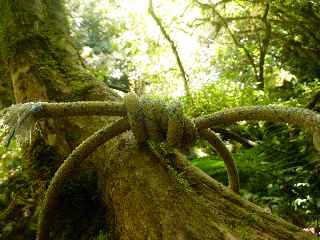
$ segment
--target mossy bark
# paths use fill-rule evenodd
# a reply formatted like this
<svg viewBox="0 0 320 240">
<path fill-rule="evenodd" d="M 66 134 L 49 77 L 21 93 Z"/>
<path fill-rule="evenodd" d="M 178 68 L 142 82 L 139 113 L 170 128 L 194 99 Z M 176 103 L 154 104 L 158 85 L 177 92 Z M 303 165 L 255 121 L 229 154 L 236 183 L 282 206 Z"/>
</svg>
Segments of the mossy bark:
<svg viewBox="0 0 320 240">
<path fill-rule="evenodd" d="M 11 105 L 14 101 L 14 99 L 12 93 L 12 87 L 10 78 L 7 66 L 6 65 L 4 60 L 3 60 L 0 55 L 0 109 L 2 109 Z"/>
<path fill-rule="evenodd" d="M 96 81 L 81 64 L 81 60 L 77 51 L 74 47 L 70 38 L 66 13 L 63 1 L 45 0 L 32 0 L 28 1 L 20 0 L 15 1 L 5 0 L 0 0 L 0 11 L 1 15 L 0 24 L 0 57 L 5 63 L 12 82 L 13 93 L 16 103 L 20 103 L 34 101 L 51 101 L 100 100 L 114 100 L 118 97 L 106 88 L 103 84 Z M 65 135 L 69 135 L 70 131 L 78 130 L 81 126 L 77 126 L 69 121 L 55 122 L 50 120 L 40 123 L 44 134 L 44 143 L 54 147 L 60 158 L 64 158 L 70 153 L 70 149 L 76 144 L 75 139 L 66 139 Z"/>
<path fill-rule="evenodd" d="M 34 101 L 46 101 L 50 102 L 84 100 L 115 100 L 120 98 L 110 90 L 102 83 L 95 80 L 82 65 L 77 51 L 74 47 L 70 38 L 66 13 L 63 1 L 49 0 L 18 0 L 14 1 L 8 0 L 0 0 L 0 55 L 1 65 L 0 72 L 6 73 L 5 77 L 11 79 L 12 93 L 15 103 L 20 103 Z M 38 205 L 40 206 L 45 189 L 54 173 L 75 146 L 98 127 L 108 122 L 92 118 L 70 119 L 39 121 L 31 146 L 24 146 L 23 167 L 23 174 L 30 183 L 32 189 L 37 189 L 36 193 L 31 197 L 38 201 Z M 56 239 L 68 239 L 77 238 L 88 239 L 101 225 L 102 211 L 96 188 L 96 174 L 91 162 L 85 164 L 86 171 L 77 175 L 63 191 L 69 197 L 62 199 L 60 207 L 68 214 L 67 221 L 61 213 L 56 216 L 61 219 L 51 228 Z M 65 228 L 72 219 L 76 219 L 82 216 L 84 220 L 78 221 L 79 226 L 83 225 L 84 232 L 74 234 L 73 228 Z M 10 235 L 1 234 L 9 239 L 23 239 L 25 230 L 18 229 Z M 38 210 L 32 213 L 28 219 L 32 222 L 22 225 L 32 228 L 35 236 L 35 230 L 33 226 L 37 220 Z M 24 219 L 22 211 L 13 211 L 18 213 L 12 219 Z M 71 192 L 78 199 L 69 201 Z M 93 212 L 88 206 L 92 206 L 97 209 Z M 89 222 L 93 223 L 92 227 L 86 227 Z M 75 190 L 84 194 L 77 194 Z"/>
<path fill-rule="evenodd" d="M 108 153 L 108 161 L 100 162 L 101 175 L 98 189 L 103 192 L 105 206 L 111 216 L 106 220 L 111 230 L 111 239 L 250 239 L 308 239 L 307 235 L 303 233 L 296 227 L 266 212 L 262 209 L 242 199 L 227 188 L 218 183 L 202 172 L 189 164 L 180 153 L 176 159 L 177 170 L 172 169 L 145 147 L 137 147 L 133 138 L 129 133 L 107 145 L 104 150 Z"/>
<path fill-rule="evenodd" d="M 177 170 L 170 168 L 147 148 L 138 146 L 129 132 L 106 144 L 71 176 L 69 176 L 59 198 L 59 203 L 52 215 L 52 224 L 49 228 L 51 239 L 91 239 L 101 231 L 106 232 L 110 239 L 244 239 L 309 239 L 309 237 L 294 226 L 270 215 L 251 203 L 247 202 L 190 165 L 178 153 Z M 55 0 L 0 0 L 0 55 L 6 61 L 11 78 L 16 102 L 39 101 L 114 100 L 119 99 L 114 93 L 93 79 L 81 65 L 79 57 L 69 37 L 69 32 L 63 2 Z M 39 190 L 37 197 L 39 206 L 46 184 L 63 159 L 85 137 L 97 128 L 113 121 L 114 119 L 104 120 L 100 118 L 74 118 L 58 121 L 49 120 L 40 123 L 40 132 L 26 152 L 26 158 L 32 162 L 33 171 L 25 169 Z M 15 235 L 13 240 L 23 236 Z"/>
</svg>

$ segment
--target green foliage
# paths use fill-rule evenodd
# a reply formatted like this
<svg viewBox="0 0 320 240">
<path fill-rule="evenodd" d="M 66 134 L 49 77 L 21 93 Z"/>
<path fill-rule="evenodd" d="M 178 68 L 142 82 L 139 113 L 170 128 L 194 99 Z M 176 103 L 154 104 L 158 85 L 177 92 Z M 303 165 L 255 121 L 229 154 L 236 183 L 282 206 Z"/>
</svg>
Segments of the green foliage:
<svg viewBox="0 0 320 240">
<path fill-rule="evenodd" d="M 1 184 L 7 180 L 10 175 L 11 174 L 15 174 L 15 172 L 17 172 L 21 170 L 21 163 L 20 161 L 21 157 L 19 149 L 14 142 L 9 148 L 7 148 L 2 145 L 0 145 L 0 184 Z"/>
<path fill-rule="evenodd" d="M 193 164 L 201 169 L 210 175 L 215 177 L 216 179 L 218 175 L 218 180 L 222 180 L 222 182 L 226 182 L 225 179 L 227 178 L 220 176 L 220 174 L 224 174 L 225 170 L 223 170 L 224 168 L 224 163 L 221 159 L 217 158 L 219 157 L 214 155 L 209 157 L 193 158 L 192 161 Z"/>
<path fill-rule="evenodd" d="M 261 128 L 263 138 L 258 146 L 247 150 L 241 149 L 233 154 L 239 171 L 240 178 L 241 194 L 247 199 L 265 207 L 274 213 L 276 213 L 297 225 L 302 226 L 309 224 L 315 224 L 320 215 L 320 197 L 319 184 L 320 162 L 318 158 L 318 154 L 313 148 L 311 139 L 300 131 L 296 137 L 289 137 L 297 130 L 286 125 L 270 125 L 269 127 L 265 126 Z M 224 166 L 223 161 L 215 155 L 202 158 L 196 158 L 192 160 L 193 164 L 200 168 L 219 181 L 227 185 L 227 175 Z"/>
<path fill-rule="evenodd" d="M 318 1 L 294 1 L 289 0 L 283 1 L 273 5 L 274 14 L 279 17 L 280 21 L 276 22 L 274 29 L 279 36 L 279 38 L 275 40 L 274 45 L 279 47 L 280 50 L 279 55 L 279 59 L 281 62 L 283 67 L 297 76 L 302 81 L 310 82 L 319 77 L 319 72 L 320 66 L 319 55 L 320 35 L 318 30 L 319 26 L 320 17 L 319 13 L 320 5 Z"/>
<path fill-rule="evenodd" d="M 86 60 L 86 61 L 94 71 L 90 72 L 100 80 L 104 82 L 111 87 L 121 91 L 128 92 L 130 86 L 128 74 L 134 70 L 130 57 L 135 51 L 133 48 L 131 51 L 131 43 L 127 42 L 123 43 L 118 41 L 118 38 L 128 30 L 123 20 L 116 19 L 113 15 L 113 11 L 120 11 L 115 3 L 106 3 L 100 0 L 96 1 L 91 0 L 85 3 L 80 3 L 80 1 L 74 0 L 68 3 L 71 14 L 72 35 L 76 42 L 77 47 L 81 49 L 81 54 Z"/>
<path fill-rule="evenodd" d="M 102 231 L 100 231 L 99 234 L 95 239 L 96 240 L 108 240 L 109 238 L 107 234 Z"/>
<path fill-rule="evenodd" d="M 8 151 L 7 149 L 0 154 L 2 158 L 0 164 L 1 173 L 0 180 L 0 239 L 16 239 L 16 236 L 21 234 L 28 239 L 33 239 L 35 236 L 37 214 L 36 209 L 37 203 L 35 199 L 36 191 L 38 190 L 37 183 L 31 181 L 27 176 L 22 169 L 20 156 L 13 144 Z"/>
<path fill-rule="evenodd" d="M 262 201 L 268 203 L 271 209 L 288 218 L 296 224 L 302 226 L 308 222 L 314 221 L 318 218 L 320 211 L 319 201 L 320 197 L 319 184 L 320 186 L 319 175 L 320 164 L 317 153 L 312 145 L 312 140 L 302 132 L 286 125 L 268 125 L 264 131 L 264 138 L 261 146 L 263 151 L 262 160 L 265 164 L 266 169 L 272 177 L 272 181 L 268 183 L 268 190 L 266 196 L 260 196 Z"/>
<path fill-rule="evenodd" d="M 194 107 L 190 108 L 188 103 L 185 108 L 187 114 L 193 117 L 203 115 L 222 110 L 228 108 L 240 106 L 263 105 L 270 103 L 266 95 L 263 91 L 259 90 L 252 89 L 251 87 L 246 87 L 242 84 L 238 82 L 232 82 L 225 80 L 217 80 L 215 83 L 206 85 L 198 91 L 194 93 L 193 97 L 194 103 Z M 183 99 L 187 104 L 187 99 Z"/>
<path fill-rule="evenodd" d="M 247 150 L 232 141 L 227 143 L 234 149 L 234 158 L 239 169 L 241 193 L 247 199 L 263 206 L 298 225 L 303 226 L 310 224 L 315 226 L 319 215 L 319 174 L 320 164 L 317 153 L 314 148 L 310 137 L 292 126 L 284 124 L 258 123 L 244 124 L 231 127 L 233 130 L 250 139 L 257 142 L 258 146 Z M 244 91 L 240 91 L 240 87 L 235 84 L 224 84 L 221 80 L 214 85 L 204 87 L 203 91 L 196 92 L 194 99 L 194 108 L 185 107 L 189 115 L 196 116 L 232 107 L 245 105 L 266 104 L 271 102 L 264 92 L 247 87 Z M 281 103 L 291 106 L 304 105 L 308 102 L 303 96 L 312 96 L 313 91 L 319 87 L 316 81 L 311 89 L 309 85 L 296 83 L 289 91 L 272 91 L 272 99 L 287 99 Z M 210 157 L 192 159 L 193 164 L 227 186 L 227 176 L 223 161 L 209 151 Z M 293 90 L 299 92 L 299 98 L 292 99 Z"/>
</svg>

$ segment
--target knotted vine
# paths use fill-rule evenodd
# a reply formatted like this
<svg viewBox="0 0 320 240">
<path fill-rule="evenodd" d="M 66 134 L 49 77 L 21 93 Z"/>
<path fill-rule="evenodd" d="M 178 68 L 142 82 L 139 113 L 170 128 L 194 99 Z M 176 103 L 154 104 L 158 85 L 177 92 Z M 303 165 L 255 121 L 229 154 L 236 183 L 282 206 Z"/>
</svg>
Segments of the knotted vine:
<svg viewBox="0 0 320 240">
<path fill-rule="evenodd" d="M 244 120 L 256 120 L 292 123 L 304 128 L 312 134 L 315 147 L 319 150 L 320 122 L 320 115 L 308 109 L 271 106 L 242 107 L 230 109 L 194 119 L 185 118 L 179 103 L 175 103 L 168 106 L 159 100 L 153 100 L 144 97 L 140 98 L 131 93 L 125 96 L 123 103 L 113 102 L 83 102 L 61 103 L 30 103 L 15 105 L 5 110 L 2 114 L 2 126 L 6 128 L 4 132 L 6 144 L 10 144 L 11 137 L 16 136 L 17 140 L 25 142 L 30 140 L 32 128 L 37 120 L 45 118 L 52 118 L 82 116 L 117 116 L 122 118 L 114 123 L 99 130 L 86 139 L 77 147 L 73 151 L 56 172 L 50 183 L 46 193 L 39 217 L 38 223 L 37 240 L 44 240 L 49 238 L 49 213 L 56 205 L 59 200 L 59 192 L 64 184 L 67 177 L 71 175 L 80 164 L 84 160 L 100 146 L 121 133 L 131 130 L 138 144 L 144 144 L 148 141 L 162 142 L 175 149 L 185 148 L 192 145 L 199 138 L 204 139 L 214 148 L 224 161 L 227 171 L 230 187 L 234 192 L 239 193 L 239 176 L 231 154 L 222 141 L 210 128 L 231 124 Z"/>
</svg>

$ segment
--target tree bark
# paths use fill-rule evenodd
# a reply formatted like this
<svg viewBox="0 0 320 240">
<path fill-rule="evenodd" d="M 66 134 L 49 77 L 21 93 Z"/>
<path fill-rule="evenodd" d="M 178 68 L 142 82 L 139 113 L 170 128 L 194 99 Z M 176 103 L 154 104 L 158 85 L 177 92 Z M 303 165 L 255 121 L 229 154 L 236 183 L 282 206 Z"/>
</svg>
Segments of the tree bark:
<svg viewBox="0 0 320 240">
<path fill-rule="evenodd" d="M 69 176 L 59 198 L 59 205 L 53 210 L 49 231 L 50 239 L 91 239 L 97 236 L 100 231 L 106 232 L 110 239 L 228 239 L 309 239 L 308 235 L 302 232 L 296 227 L 264 211 L 255 205 L 244 200 L 199 170 L 190 165 L 178 151 L 175 161 L 177 169 L 170 167 L 163 160 L 147 147 L 138 147 L 131 133 L 125 133 L 102 146 L 92 157 L 76 169 L 75 173 Z M 12 82 L 14 95 L 17 103 L 32 101 L 108 100 L 119 101 L 119 97 L 94 79 L 81 67 L 78 56 L 70 38 L 63 2 L 54 0 L 42 0 L 16 1 L 0 0 L 0 11 L 1 15 L 0 26 L 1 33 L 0 40 L 1 57 L 7 61 Z M 53 173 L 72 149 L 97 128 L 113 122 L 115 118 L 104 119 L 100 117 L 94 118 L 75 117 L 70 119 L 40 121 L 38 133 L 33 138 L 30 146 L 26 148 L 23 171 L 33 180 L 29 182 L 39 188 L 35 197 L 40 208 L 44 191 Z M 20 239 L 16 234 L 9 239 Z M 39 211 L 32 213 L 36 216 Z"/>
<path fill-rule="evenodd" d="M 0 109 L 2 109 L 11 105 L 14 101 L 12 94 L 12 88 L 10 78 L 7 67 L 5 65 L 5 60 L 0 57 Z"/>
</svg>

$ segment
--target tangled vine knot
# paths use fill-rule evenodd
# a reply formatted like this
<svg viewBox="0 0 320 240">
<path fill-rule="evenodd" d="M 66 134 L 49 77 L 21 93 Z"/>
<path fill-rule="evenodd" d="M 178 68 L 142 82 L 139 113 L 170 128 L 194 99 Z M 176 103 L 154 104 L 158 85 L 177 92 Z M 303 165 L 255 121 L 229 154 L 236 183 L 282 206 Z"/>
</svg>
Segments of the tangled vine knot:
<svg viewBox="0 0 320 240">
<path fill-rule="evenodd" d="M 163 142 L 174 148 L 184 148 L 192 145 L 197 138 L 205 139 L 216 151 L 224 161 L 228 175 L 230 188 L 235 192 L 239 192 L 239 176 L 231 154 L 222 141 L 210 128 L 221 125 L 231 124 L 243 120 L 257 120 L 277 122 L 285 122 L 298 125 L 306 129 L 312 134 L 315 147 L 320 151 L 320 115 L 308 109 L 276 106 L 259 106 L 234 108 L 190 120 L 184 116 L 180 104 L 176 103 L 167 106 L 159 100 L 152 100 L 144 97 L 140 98 L 131 93 L 125 96 L 123 103 L 113 102 L 82 102 L 60 103 L 46 103 L 42 102 L 34 103 L 18 104 L 2 111 L 0 124 L 4 132 L 4 137 L 8 145 L 15 134 L 17 140 L 26 141 L 30 140 L 30 133 L 36 121 L 43 118 L 55 118 L 73 116 L 119 116 L 123 118 L 112 124 L 101 129 L 86 139 L 77 147 L 73 151 L 56 172 L 47 190 L 39 216 L 37 240 L 49 240 L 49 233 L 50 211 L 55 208 L 59 197 L 60 191 L 66 179 L 76 170 L 77 166 L 101 145 L 116 136 L 131 129 L 138 144 L 143 144 L 148 140 Z"/>
<path fill-rule="evenodd" d="M 124 99 L 124 103 L 126 110 L 131 130 L 133 133 L 138 144 L 142 144 L 149 140 L 160 142 L 164 142 L 171 147 L 183 149 L 192 145 L 198 137 L 207 140 L 223 159 L 227 170 L 229 181 L 229 185 L 232 190 L 237 193 L 239 192 L 239 176 L 231 154 L 217 135 L 212 131 L 208 129 L 199 130 L 196 126 L 193 120 L 188 119 L 183 113 L 181 104 L 177 102 L 172 103 L 167 106 L 160 100 L 154 100 L 144 97 L 139 98 L 138 96 L 133 93 L 128 93 Z"/>
<path fill-rule="evenodd" d="M 196 139 L 198 135 L 198 132 L 193 121 L 187 118 L 183 114 L 181 103 L 176 102 L 167 106 L 161 100 L 153 100 L 143 97 L 139 99 L 137 95 L 130 93 L 125 96 L 124 102 L 131 130 L 133 133 L 138 143 L 141 144 L 145 142 L 149 139 L 158 142 L 165 141 L 169 146 L 179 148 L 185 148 L 191 145 Z"/>
</svg>

